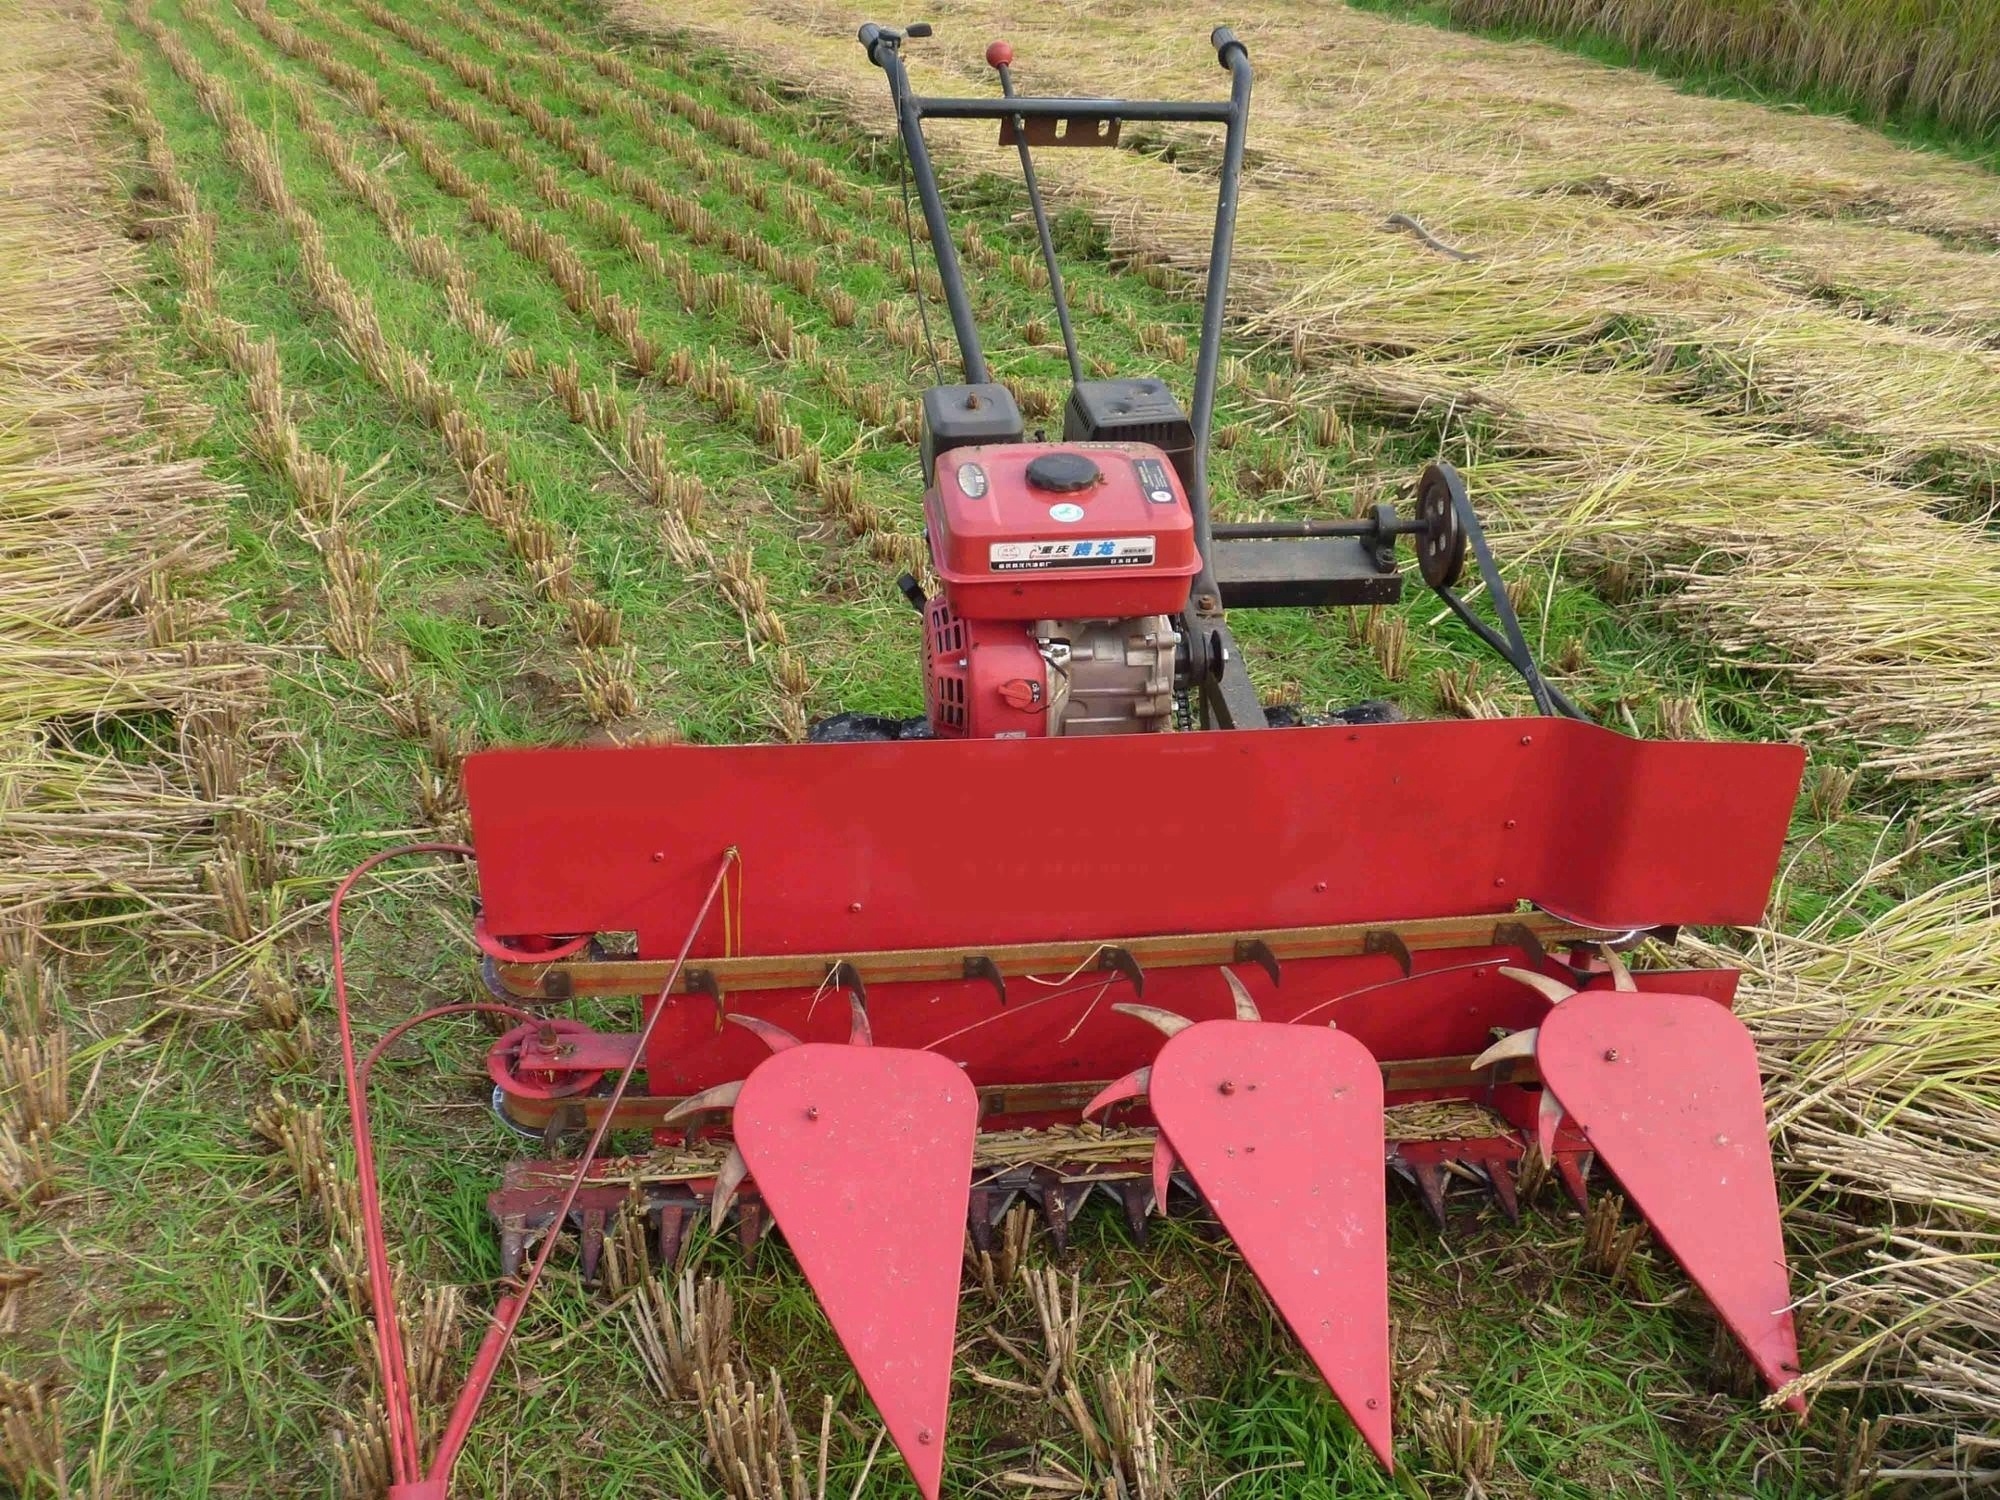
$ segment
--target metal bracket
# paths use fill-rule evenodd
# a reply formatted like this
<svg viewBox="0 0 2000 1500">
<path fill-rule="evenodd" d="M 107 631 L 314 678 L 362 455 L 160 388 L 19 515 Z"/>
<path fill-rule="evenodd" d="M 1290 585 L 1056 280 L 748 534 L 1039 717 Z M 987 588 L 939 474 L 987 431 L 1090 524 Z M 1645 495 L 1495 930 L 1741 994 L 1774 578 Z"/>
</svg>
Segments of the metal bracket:
<svg viewBox="0 0 2000 1500">
<path fill-rule="evenodd" d="M 1260 965 L 1275 987 L 1281 985 L 1282 979 L 1279 961 L 1267 943 L 1262 938 L 1237 940 L 1234 946 L 1234 962 L 1239 963 L 1255 962 Z"/>
<path fill-rule="evenodd" d="M 1409 977 L 1413 971 L 1413 962 L 1410 950 L 1401 936 L 1393 930 L 1379 929 L 1366 932 L 1363 942 L 1363 952 L 1369 954 L 1381 954 L 1393 957 L 1398 964 L 1404 976 Z"/>
<path fill-rule="evenodd" d="M 1100 971 L 1120 974 L 1130 981 L 1136 996 L 1143 996 L 1145 983 L 1144 973 L 1137 959 L 1124 947 L 1106 946 L 1100 952 L 1097 966 Z"/>
<path fill-rule="evenodd" d="M 1010 116 L 1000 120 L 999 145 L 1014 146 L 1024 137 L 1031 147 L 1069 147 L 1080 148 L 1113 147 L 1119 145 L 1122 123 L 1120 118 L 1073 114 L 1069 115 L 1031 115 L 1022 120 Z"/>
<path fill-rule="evenodd" d="M 1005 978 L 996 962 L 988 955 L 966 956 L 963 961 L 963 975 L 966 980 L 982 979 L 991 983 L 1003 1008 L 1007 1005 L 1007 994 Z"/>
</svg>

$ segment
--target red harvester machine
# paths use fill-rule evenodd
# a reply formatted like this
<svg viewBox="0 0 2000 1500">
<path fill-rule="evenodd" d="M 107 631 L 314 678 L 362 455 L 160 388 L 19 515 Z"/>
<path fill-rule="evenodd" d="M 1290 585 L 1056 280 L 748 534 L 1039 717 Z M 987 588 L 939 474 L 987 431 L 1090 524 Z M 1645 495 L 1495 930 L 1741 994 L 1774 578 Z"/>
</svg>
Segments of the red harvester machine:
<svg viewBox="0 0 2000 1500">
<path fill-rule="evenodd" d="M 1210 522 L 1205 467 L 1251 77 L 1246 49 L 1225 27 L 1213 39 L 1231 94 L 1216 104 L 1018 96 L 1005 43 L 988 49 L 1001 98 L 917 96 L 901 63 L 907 31 L 866 25 L 860 41 L 887 78 L 965 367 L 965 381 L 925 392 L 922 461 L 936 598 L 902 580 L 921 613 L 928 714 L 907 724 L 848 716 L 818 726 L 818 744 L 494 751 L 466 761 L 487 985 L 521 1023 L 491 1048 L 496 1110 L 517 1129 L 553 1140 L 588 1129 L 581 1159 L 517 1161 L 491 1200 L 511 1284 L 436 1459 L 422 1464 L 411 1423 L 395 1443 L 399 1497 L 439 1496 L 495 1363 L 558 1234 L 575 1231 L 588 1275 L 612 1215 L 640 1194 L 669 1260 L 699 1214 L 753 1242 L 774 1222 L 814 1288 L 925 1497 L 939 1492 L 964 1237 L 983 1247 L 1017 1200 L 1038 1205 L 1058 1245 L 1089 1198 L 1107 1195 L 1143 1238 L 1150 1213 L 1199 1207 L 1220 1222 L 1375 1453 L 1391 1461 L 1385 1171 L 1410 1183 L 1433 1216 L 1467 1183 L 1514 1216 L 1521 1163 L 1537 1151 L 1580 1204 L 1594 1163 L 1616 1178 L 1774 1387 L 1799 1373 L 1783 1245 L 1753 1042 L 1731 1012 L 1731 970 L 1628 972 L 1616 950 L 1684 924 L 1751 924 L 1762 918 L 1802 768 L 1796 747 L 1637 741 L 1590 724 L 1537 670 L 1457 474 L 1441 463 L 1424 471 L 1411 516 L 1384 505 L 1363 521 L 1224 526 Z M 1159 380 L 1084 380 L 1029 147 L 1112 146 L 1126 121 L 1220 123 L 1227 133 L 1191 418 Z M 1526 681 L 1540 715 L 1492 722 L 1399 722 L 1383 705 L 1276 729 L 1243 671 L 1225 609 L 1388 603 L 1399 597 L 1398 539 L 1411 542 L 1423 581 Z M 1012 396 L 988 377 L 921 128 L 933 118 L 994 120 L 1018 151 L 1075 380 L 1060 442 L 1027 441 Z M 632 1030 L 613 1034 L 563 1015 L 570 1002 L 635 996 Z M 1129 1160 L 1063 1160 L 1082 1120 L 1132 1144 Z M 1488 625 L 1453 589 L 1470 548 L 1498 624 Z M 602 1157 L 611 1131 L 651 1132 L 654 1157 Z M 401 1357 L 392 1319 L 378 1322 L 394 1419 Z M 381 1288 L 389 1277 L 366 1149 L 364 1183 Z"/>
</svg>

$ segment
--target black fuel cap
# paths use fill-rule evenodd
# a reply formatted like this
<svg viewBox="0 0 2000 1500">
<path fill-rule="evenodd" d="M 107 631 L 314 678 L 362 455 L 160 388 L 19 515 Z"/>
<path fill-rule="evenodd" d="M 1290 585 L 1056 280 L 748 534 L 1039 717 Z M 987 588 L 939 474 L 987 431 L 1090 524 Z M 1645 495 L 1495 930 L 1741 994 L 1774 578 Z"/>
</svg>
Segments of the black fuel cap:
<svg viewBox="0 0 2000 1500">
<path fill-rule="evenodd" d="M 1057 451 L 1042 455 L 1031 461 L 1026 470 L 1027 482 L 1036 489 L 1057 493 L 1072 493 L 1090 488 L 1102 479 L 1101 471 L 1096 463 L 1085 454 L 1069 451 Z"/>
</svg>

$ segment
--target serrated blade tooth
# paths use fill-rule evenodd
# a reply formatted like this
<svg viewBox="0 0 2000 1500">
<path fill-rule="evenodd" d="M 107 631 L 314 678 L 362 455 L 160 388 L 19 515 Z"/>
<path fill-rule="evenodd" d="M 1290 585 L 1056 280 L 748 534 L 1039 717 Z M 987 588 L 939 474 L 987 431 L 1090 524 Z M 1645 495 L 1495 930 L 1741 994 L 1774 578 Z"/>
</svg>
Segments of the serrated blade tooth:
<svg viewBox="0 0 2000 1500">
<path fill-rule="evenodd" d="M 1554 1161 L 1554 1142 L 1556 1130 L 1562 1119 L 1564 1112 L 1552 1089 L 1545 1084 L 1542 1091 L 1537 1117 L 1537 1141 L 1545 1161 Z"/>
<path fill-rule="evenodd" d="M 1149 1066 L 1140 1068 L 1104 1088 L 1083 1108 L 1082 1115 L 1087 1118 L 1120 1101 L 1145 1095 L 1150 1085 L 1151 1071 Z"/>
<path fill-rule="evenodd" d="M 742 1079 L 714 1086 L 683 1099 L 665 1114 L 661 1122 L 662 1126 L 669 1126 L 680 1120 L 703 1112 L 734 1108 L 743 1085 Z"/>
<path fill-rule="evenodd" d="M 860 997 L 850 992 L 849 996 L 851 1016 L 849 1045 L 873 1046 L 872 1026 L 866 1006 Z"/>
<path fill-rule="evenodd" d="M 710 1218 L 712 1233 L 719 1233 L 738 1190 L 748 1174 L 747 1164 L 740 1150 L 733 1144 L 728 1155 L 717 1172 L 712 1193 Z"/>
<path fill-rule="evenodd" d="M 1195 1024 L 1187 1017 L 1155 1006 L 1133 1003 L 1117 1003 L 1110 1008 L 1114 1011 L 1125 1014 L 1153 1026 L 1169 1038 Z"/>
<path fill-rule="evenodd" d="M 1574 988 L 1550 976 L 1512 966 L 1503 966 L 1498 970 L 1501 975 L 1536 990 L 1553 1004 L 1558 1004 L 1577 993 Z"/>
<path fill-rule="evenodd" d="M 1230 988 L 1234 1002 L 1235 1020 L 1248 1022 L 1261 1022 L 1262 1018 L 1258 1007 L 1241 979 L 1230 968 L 1224 967 L 1222 973 Z"/>
<path fill-rule="evenodd" d="M 1599 944 L 1599 950 L 1608 967 L 1615 991 L 1637 993 L 1637 986 L 1622 956 L 1607 944 Z"/>
<path fill-rule="evenodd" d="M 1472 1061 L 1471 1070 L 1477 1072 L 1508 1059 L 1533 1057 L 1538 1039 L 1538 1028 L 1527 1028 L 1497 1040 Z"/>
<path fill-rule="evenodd" d="M 800 1039 L 788 1030 L 762 1018 L 738 1012 L 730 1012 L 724 1020 L 750 1031 L 764 1041 L 773 1053 L 780 1052 L 801 1045 Z"/>
</svg>

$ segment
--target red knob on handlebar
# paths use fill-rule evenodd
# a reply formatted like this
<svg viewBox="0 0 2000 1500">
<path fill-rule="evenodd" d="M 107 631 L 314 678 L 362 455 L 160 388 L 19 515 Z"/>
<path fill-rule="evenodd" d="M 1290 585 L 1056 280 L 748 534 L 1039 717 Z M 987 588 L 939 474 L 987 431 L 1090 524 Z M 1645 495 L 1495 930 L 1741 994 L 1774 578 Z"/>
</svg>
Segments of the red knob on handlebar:
<svg viewBox="0 0 2000 1500">
<path fill-rule="evenodd" d="M 1009 41 L 997 40 L 989 44 L 985 52 L 985 60 L 989 66 L 997 69 L 1010 66 L 1013 60 L 1013 50 Z"/>
</svg>

